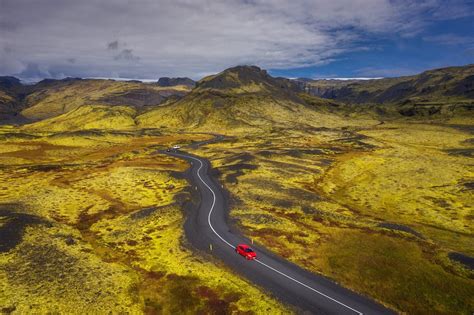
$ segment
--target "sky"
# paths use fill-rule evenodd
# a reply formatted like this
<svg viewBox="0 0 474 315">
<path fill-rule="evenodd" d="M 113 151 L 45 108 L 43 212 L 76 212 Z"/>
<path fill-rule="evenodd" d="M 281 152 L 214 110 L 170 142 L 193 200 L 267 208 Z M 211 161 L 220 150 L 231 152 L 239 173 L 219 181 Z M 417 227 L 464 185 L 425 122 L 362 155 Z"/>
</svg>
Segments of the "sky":
<svg viewBox="0 0 474 315">
<path fill-rule="evenodd" d="M 185 76 L 198 79 L 236 65 L 251 64 L 266 69 L 274 76 L 319 78 L 358 77 L 389 77 L 415 74 L 429 69 L 474 63 L 474 0 L 291 0 L 224 0 L 220 1 L 200 0 L 116 0 L 112 1 L 92 0 L 0 0 L 0 75 L 12 75 L 29 82 L 45 78 L 88 77 L 143 79 L 153 80 L 163 76 Z"/>
</svg>

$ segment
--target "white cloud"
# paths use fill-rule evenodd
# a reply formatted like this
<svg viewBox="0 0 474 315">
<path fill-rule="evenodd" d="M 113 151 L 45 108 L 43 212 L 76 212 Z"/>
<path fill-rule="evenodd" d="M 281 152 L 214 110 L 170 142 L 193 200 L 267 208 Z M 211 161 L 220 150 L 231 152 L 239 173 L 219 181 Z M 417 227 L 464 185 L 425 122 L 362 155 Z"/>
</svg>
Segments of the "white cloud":
<svg viewBox="0 0 474 315">
<path fill-rule="evenodd" d="M 97 0 L 68 1 L 64 0 L 37 1 L 33 0 L 3 0 L 0 15 L 0 74 L 29 75 L 28 70 L 33 64 L 53 76 L 65 75 L 74 76 L 119 76 L 135 78 L 154 78 L 165 75 L 198 77 L 202 73 L 215 72 L 236 64 L 257 64 L 266 68 L 285 68 L 324 64 L 346 51 L 356 49 L 367 34 L 398 34 L 404 36 L 418 34 L 429 20 L 459 16 L 460 10 L 452 8 L 444 16 L 440 9 L 447 2 L 439 0 L 412 1 L 404 0 L 312 0 L 291 1 L 283 0 L 227 0 L 221 1 L 199 0 L 147 0 L 135 1 L 119 0 L 106 2 Z"/>
</svg>

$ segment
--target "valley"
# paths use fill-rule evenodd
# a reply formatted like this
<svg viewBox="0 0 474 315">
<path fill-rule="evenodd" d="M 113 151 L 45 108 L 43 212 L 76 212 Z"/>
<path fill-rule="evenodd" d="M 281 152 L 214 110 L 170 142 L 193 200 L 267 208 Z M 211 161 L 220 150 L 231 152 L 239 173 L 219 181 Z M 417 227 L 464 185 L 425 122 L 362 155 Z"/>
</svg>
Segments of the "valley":
<svg viewBox="0 0 474 315">
<path fill-rule="evenodd" d="M 469 314 L 473 308 L 473 181 L 473 104 L 469 81 L 474 69 L 471 65 L 458 71 L 454 85 L 436 89 L 439 74 L 455 70 L 434 70 L 421 76 L 437 90 L 420 100 L 418 94 L 384 103 L 371 99 L 360 104 L 337 98 L 319 98 L 305 93 L 293 80 L 274 78 L 258 67 L 238 66 L 200 80 L 194 88 L 188 80 L 162 81 L 162 85 L 106 80 L 60 80 L 24 87 L 10 80 L 1 86 L 0 105 L 5 118 L 0 129 L 0 235 L 9 240 L 0 247 L 0 304 L 3 312 L 69 313 L 77 309 L 138 313 L 299 313 L 298 305 L 282 302 L 272 291 L 256 285 L 202 248 L 197 248 L 186 239 L 183 225 L 198 200 L 184 175 L 189 165 L 181 159 L 159 152 L 177 144 L 183 146 L 212 138 L 211 132 L 225 135 L 222 140 L 182 150 L 210 160 L 213 171 L 209 174 L 220 181 L 229 198 L 228 225 L 262 248 L 314 274 L 321 275 L 398 313 Z M 382 81 L 368 87 L 379 94 L 389 88 Z"/>
</svg>

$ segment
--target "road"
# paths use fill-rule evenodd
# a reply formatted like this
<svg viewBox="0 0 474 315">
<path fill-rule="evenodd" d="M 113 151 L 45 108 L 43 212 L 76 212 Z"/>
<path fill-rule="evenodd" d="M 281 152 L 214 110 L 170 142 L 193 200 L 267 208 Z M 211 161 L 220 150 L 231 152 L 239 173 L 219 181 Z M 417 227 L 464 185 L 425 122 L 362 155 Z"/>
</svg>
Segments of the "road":
<svg viewBox="0 0 474 315">
<path fill-rule="evenodd" d="M 182 151 L 167 152 L 165 153 L 173 156 L 184 159 L 192 165 L 185 175 L 196 190 L 200 193 L 200 201 L 196 208 L 189 209 L 184 228 L 187 239 L 196 248 L 209 253 L 220 259 L 235 271 L 257 285 L 266 289 L 283 302 L 293 305 L 300 312 L 307 314 L 394 314 L 394 312 L 373 301 L 368 298 L 355 293 L 322 276 L 311 273 L 259 246 L 252 246 L 258 256 L 255 261 L 248 261 L 235 253 L 235 246 L 240 243 L 250 244 L 250 241 L 237 230 L 228 226 L 228 201 L 225 192 L 214 177 L 209 174 L 211 167 L 208 160 Z M 207 142 L 192 144 L 196 146 L 211 142 Z M 219 135 L 214 141 L 222 139 Z"/>
</svg>

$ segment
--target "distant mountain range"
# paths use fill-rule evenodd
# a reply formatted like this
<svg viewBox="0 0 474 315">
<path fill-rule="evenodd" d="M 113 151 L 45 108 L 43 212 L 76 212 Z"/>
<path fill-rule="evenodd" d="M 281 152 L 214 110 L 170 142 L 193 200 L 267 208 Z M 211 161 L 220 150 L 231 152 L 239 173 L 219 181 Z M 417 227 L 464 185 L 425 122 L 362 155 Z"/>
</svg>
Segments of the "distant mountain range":
<svg viewBox="0 0 474 315">
<path fill-rule="evenodd" d="M 90 105 L 129 106 L 141 112 L 152 106 L 156 106 L 167 100 L 181 97 L 190 91 L 190 87 L 185 84 L 174 85 L 174 84 L 164 87 L 157 84 L 148 84 L 137 81 L 118 81 L 102 79 L 91 79 L 69 78 L 60 80 L 46 79 L 32 85 L 24 85 L 15 77 L 0 77 L 0 120 L 20 123 L 31 121 L 36 121 L 66 113 L 84 105 Z"/>
<path fill-rule="evenodd" d="M 137 127 L 199 128 L 209 130 L 232 128 L 264 129 L 309 126 L 322 117 L 336 121 L 345 115 L 359 114 L 363 113 L 381 119 L 394 119 L 413 116 L 418 119 L 447 119 L 454 116 L 473 116 L 474 104 L 474 65 L 463 67 L 453 67 L 428 71 L 414 76 L 373 80 L 322 80 L 273 78 L 266 71 L 254 66 L 241 66 L 230 68 L 218 74 L 209 76 L 197 82 L 187 78 L 160 78 L 157 83 L 144 83 L 137 81 L 123 81 L 69 78 L 61 80 L 46 79 L 33 85 L 24 85 L 15 77 L 0 77 L 0 120 L 3 124 L 35 122 L 31 127 L 61 129 L 81 128 L 85 125 L 95 128 L 103 126 L 108 128 Z"/>
<path fill-rule="evenodd" d="M 474 99 L 474 65 L 459 67 L 453 67 L 431 70 L 412 76 L 371 80 L 322 80 L 300 79 L 294 80 L 301 89 L 312 95 L 347 103 L 354 103 L 358 104 L 367 103 L 378 104 L 416 102 L 453 102 Z"/>
</svg>

